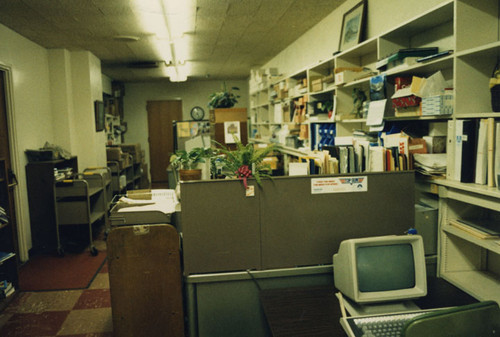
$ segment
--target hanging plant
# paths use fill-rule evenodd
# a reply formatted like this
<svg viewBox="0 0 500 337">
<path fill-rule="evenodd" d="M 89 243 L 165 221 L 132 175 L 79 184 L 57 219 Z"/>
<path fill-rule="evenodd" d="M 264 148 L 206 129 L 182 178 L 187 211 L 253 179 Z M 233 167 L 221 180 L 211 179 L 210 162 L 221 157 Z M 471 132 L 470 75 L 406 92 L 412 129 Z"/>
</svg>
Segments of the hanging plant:
<svg viewBox="0 0 500 337">
<path fill-rule="evenodd" d="M 232 87 L 229 91 L 227 89 L 225 81 L 222 86 L 222 91 L 214 93 L 210 95 L 210 100 L 208 104 L 209 108 L 213 109 L 220 108 L 232 108 L 238 101 L 237 99 L 241 97 L 233 93 L 232 90 L 239 90 L 239 87 Z"/>
</svg>

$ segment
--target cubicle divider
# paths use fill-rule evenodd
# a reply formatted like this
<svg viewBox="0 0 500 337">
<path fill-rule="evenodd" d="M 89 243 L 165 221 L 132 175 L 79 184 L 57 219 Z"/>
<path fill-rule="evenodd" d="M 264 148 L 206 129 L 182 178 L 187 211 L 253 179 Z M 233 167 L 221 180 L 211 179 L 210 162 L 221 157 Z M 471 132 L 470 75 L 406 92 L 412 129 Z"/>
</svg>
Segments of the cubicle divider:
<svg viewBox="0 0 500 337">
<path fill-rule="evenodd" d="M 326 176 L 279 177 L 263 180 L 261 187 L 251 178 L 248 183 L 255 187 L 254 196 L 247 196 L 243 182 L 238 180 L 218 180 L 181 183 L 181 206 L 180 222 L 177 227 L 182 233 L 182 248 L 189 335 L 193 337 L 230 336 L 245 335 L 259 337 L 271 337 L 259 300 L 259 289 L 329 285 L 333 290 L 332 255 L 336 252 L 341 241 L 348 238 L 398 234 L 402 234 L 413 225 L 415 212 L 414 201 L 414 173 L 410 171 L 399 172 L 367 173 L 355 175 Z"/>
<path fill-rule="evenodd" d="M 184 275 L 256 269 L 260 270 L 329 264 L 341 241 L 350 238 L 397 234 L 402 234 L 414 225 L 414 171 L 409 171 L 394 172 L 366 173 L 354 175 L 325 176 L 278 177 L 263 180 L 260 186 L 254 181 L 248 182 L 255 187 L 254 196 L 246 196 L 243 182 L 238 180 L 217 180 L 181 183 L 181 191 Z"/>
</svg>

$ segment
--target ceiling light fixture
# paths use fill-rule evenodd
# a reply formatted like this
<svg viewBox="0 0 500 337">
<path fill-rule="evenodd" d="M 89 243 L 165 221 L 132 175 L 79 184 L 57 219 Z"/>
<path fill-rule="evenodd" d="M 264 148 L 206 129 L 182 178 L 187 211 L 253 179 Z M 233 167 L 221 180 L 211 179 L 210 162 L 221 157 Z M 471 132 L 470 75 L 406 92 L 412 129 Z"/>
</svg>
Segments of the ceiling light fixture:
<svg viewBox="0 0 500 337">
<path fill-rule="evenodd" d="M 191 36 L 185 33 L 193 33 L 195 29 L 196 7 L 196 0 L 142 0 L 140 1 L 134 1 L 135 8 L 139 13 L 141 18 L 141 22 L 147 34 L 153 33 L 155 37 L 154 41 L 159 59 L 165 60 L 166 64 L 170 64 L 173 66 L 167 66 L 166 72 L 173 76 L 168 75 L 171 81 L 186 81 L 190 68 L 187 61 L 190 57 L 189 46 L 191 40 Z M 175 72 L 169 69 L 174 68 Z"/>
<path fill-rule="evenodd" d="M 170 80 L 174 82 L 186 81 L 189 71 L 186 65 L 186 59 L 188 58 L 187 47 L 188 40 L 185 33 L 194 31 L 194 26 L 196 11 L 196 5 L 195 0 L 186 0 L 182 1 L 174 0 L 160 0 L 165 20 L 166 29 L 169 34 L 170 47 L 172 62 L 175 69 L 175 73 L 171 72 L 173 76 L 169 76 Z"/>
</svg>

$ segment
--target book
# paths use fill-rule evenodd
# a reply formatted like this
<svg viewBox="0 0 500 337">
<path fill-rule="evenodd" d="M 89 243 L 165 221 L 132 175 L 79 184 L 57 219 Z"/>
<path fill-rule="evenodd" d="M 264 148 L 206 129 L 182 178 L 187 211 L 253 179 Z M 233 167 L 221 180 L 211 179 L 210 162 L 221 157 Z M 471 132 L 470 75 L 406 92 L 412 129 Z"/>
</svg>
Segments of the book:
<svg viewBox="0 0 500 337">
<path fill-rule="evenodd" d="M 456 121 L 455 132 L 455 146 L 454 151 L 455 155 L 454 170 L 454 180 L 456 180 L 465 183 L 471 183 L 475 181 L 475 165 L 471 165 L 471 163 L 475 163 L 476 154 L 477 132 L 477 125 L 475 120 L 460 120 L 462 119 Z"/>
<path fill-rule="evenodd" d="M 384 171 L 385 169 L 385 149 L 381 146 L 373 146 L 369 147 L 369 171 L 378 172 Z"/>
<path fill-rule="evenodd" d="M 487 166 L 488 160 L 487 155 L 488 155 L 487 151 L 488 147 L 487 139 L 488 123 L 487 119 L 481 119 L 479 123 L 478 138 L 477 143 L 475 177 L 475 183 L 478 184 L 485 185 L 487 182 Z"/>
<path fill-rule="evenodd" d="M 489 230 L 485 229 L 487 225 L 486 220 L 481 220 L 480 226 L 478 222 L 474 222 L 462 220 L 454 219 L 456 220 L 449 220 L 449 224 L 454 227 L 458 228 L 478 238 L 483 239 L 500 239 L 500 232 L 497 234 L 493 234 L 496 233 Z"/>
<path fill-rule="evenodd" d="M 500 186 L 499 175 L 500 177 L 500 122 L 496 122 L 495 129 L 495 148 L 494 169 L 495 171 L 494 175 L 496 186 Z"/>
<path fill-rule="evenodd" d="M 487 130 L 486 134 L 487 142 L 486 140 L 487 146 L 487 184 L 489 187 L 493 187 L 496 185 L 495 180 L 495 162 L 494 164 L 495 158 L 495 122 L 494 118 L 487 118 Z"/>
</svg>

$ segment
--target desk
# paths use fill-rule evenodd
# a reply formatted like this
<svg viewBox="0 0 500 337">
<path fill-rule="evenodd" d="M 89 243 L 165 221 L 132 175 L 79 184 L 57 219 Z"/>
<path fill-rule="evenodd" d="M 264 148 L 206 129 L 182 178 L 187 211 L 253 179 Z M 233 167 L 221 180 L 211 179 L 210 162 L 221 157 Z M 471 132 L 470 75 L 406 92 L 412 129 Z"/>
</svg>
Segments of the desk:
<svg viewBox="0 0 500 337">
<path fill-rule="evenodd" d="M 346 336 L 344 331 L 339 321 L 341 314 L 339 304 L 335 294 L 337 290 L 333 286 L 324 286 L 304 288 L 268 289 L 260 291 L 260 300 L 273 337 L 322 336 Z M 428 295 L 414 302 L 422 309 L 462 305 L 473 303 L 478 301 L 442 279 L 431 277 L 428 281 Z"/>
</svg>

